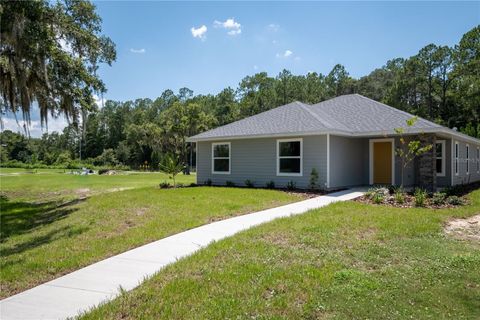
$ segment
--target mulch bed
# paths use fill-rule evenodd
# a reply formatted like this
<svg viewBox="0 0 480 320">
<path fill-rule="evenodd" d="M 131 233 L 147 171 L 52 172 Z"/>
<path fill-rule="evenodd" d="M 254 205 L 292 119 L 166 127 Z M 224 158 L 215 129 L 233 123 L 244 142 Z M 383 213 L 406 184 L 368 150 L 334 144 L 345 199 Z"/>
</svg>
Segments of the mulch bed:
<svg viewBox="0 0 480 320">
<path fill-rule="evenodd" d="M 412 208 L 417 207 L 415 204 L 415 199 L 413 195 L 406 194 L 404 203 L 400 204 L 395 202 L 393 195 L 387 196 L 382 203 L 378 204 L 366 196 L 362 196 L 353 200 L 354 201 L 374 205 L 381 205 L 400 208 Z M 459 198 L 463 201 L 461 205 L 454 205 L 446 203 L 442 205 L 437 205 L 433 204 L 430 198 L 426 199 L 425 204 L 422 208 L 438 209 L 451 208 L 455 208 L 461 206 L 466 205 L 470 202 L 466 196 L 464 196 Z"/>
</svg>

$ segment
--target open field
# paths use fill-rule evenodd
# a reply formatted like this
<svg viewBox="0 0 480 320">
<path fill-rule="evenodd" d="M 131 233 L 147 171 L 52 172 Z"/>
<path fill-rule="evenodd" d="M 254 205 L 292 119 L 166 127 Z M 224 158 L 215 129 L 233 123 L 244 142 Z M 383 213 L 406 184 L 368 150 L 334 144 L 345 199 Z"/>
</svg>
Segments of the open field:
<svg viewBox="0 0 480 320">
<path fill-rule="evenodd" d="M 166 174 L 158 172 L 133 172 L 126 171 L 119 174 L 110 176 L 106 175 L 91 175 L 85 176 L 69 174 L 72 170 L 68 169 L 40 169 L 32 170 L 12 168 L 0 168 L 0 178 L 1 192 L 8 197 L 17 200 L 57 200 L 61 198 L 73 199 L 78 197 L 106 192 L 116 191 L 120 188 L 125 189 L 153 186 L 157 186 L 162 181 L 171 181 Z M 195 175 L 188 176 L 180 174 L 177 178 L 177 183 L 189 184 L 195 182 Z"/>
<path fill-rule="evenodd" d="M 471 204 L 463 207 L 439 210 L 415 208 L 403 209 L 352 202 L 337 203 L 299 216 L 274 221 L 213 244 L 193 255 L 167 267 L 136 289 L 86 314 L 82 319 L 480 319 L 480 245 L 478 241 L 457 240 L 443 233 L 443 225 L 453 217 L 467 217 L 480 213 L 480 189 L 470 193 Z"/>
<path fill-rule="evenodd" d="M 159 189 L 156 185 L 165 179 L 165 175 L 157 173 L 148 173 L 108 176 L 73 176 L 49 171 L 43 174 L 21 174 L 13 176 L 1 176 L 1 216 L 0 249 L 1 299 L 102 259 L 161 238 L 216 220 L 300 200 L 299 196 L 271 190 L 199 187 L 172 189 Z M 185 183 L 193 181 L 192 177 L 180 176 L 179 180 Z M 79 192 L 80 189 L 89 189 L 89 192 Z M 122 188 L 132 188 L 121 192 Z"/>
</svg>

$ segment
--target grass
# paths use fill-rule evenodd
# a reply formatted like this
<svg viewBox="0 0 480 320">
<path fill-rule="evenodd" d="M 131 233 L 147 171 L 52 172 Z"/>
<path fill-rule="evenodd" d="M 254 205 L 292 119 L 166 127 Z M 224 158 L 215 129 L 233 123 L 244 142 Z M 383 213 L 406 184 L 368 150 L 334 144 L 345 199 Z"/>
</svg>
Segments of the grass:
<svg viewBox="0 0 480 320">
<path fill-rule="evenodd" d="M 160 174 L 140 174 L 120 176 L 93 176 L 81 177 L 49 172 L 43 174 L 30 174 L 1 177 L 2 194 L 7 196 L 0 199 L 0 258 L 0 298 L 4 298 L 105 258 L 147 243 L 212 221 L 300 200 L 300 197 L 277 191 L 228 188 L 197 187 L 174 189 L 159 189 L 156 185 L 166 177 Z M 79 198 L 75 191 L 80 188 L 88 188 L 95 191 L 88 197 Z M 112 188 L 135 187 L 124 191 L 110 192 Z M 181 177 L 185 182 L 193 178 Z"/>
<path fill-rule="evenodd" d="M 480 212 L 480 189 L 468 195 L 472 200 L 470 206 L 438 210 L 419 208 L 406 209 L 368 205 L 356 202 L 337 203 L 299 216 L 277 220 L 243 232 L 235 236 L 213 244 L 195 254 L 167 267 L 134 290 L 85 314 L 81 319 L 480 319 L 480 243 L 456 240 L 446 237 L 442 231 L 442 224 L 452 217 L 467 217 Z"/>
<path fill-rule="evenodd" d="M 64 169 L 40 169 L 32 170 L 13 168 L 0 168 L 0 182 L 2 194 L 10 198 L 17 200 L 37 201 L 65 199 L 74 199 L 81 195 L 90 195 L 105 192 L 115 191 L 120 188 L 137 188 L 149 186 L 158 186 L 159 183 L 166 180 L 169 181 L 168 175 L 157 172 L 121 172 L 121 174 L 109 176 L 107 175 L 90 175 L 86 176 L 67 174 L 72 170 Z M 179 175 L 176 182 L 187 184 L 195 182 L 195 175 Z"/>
</svg>

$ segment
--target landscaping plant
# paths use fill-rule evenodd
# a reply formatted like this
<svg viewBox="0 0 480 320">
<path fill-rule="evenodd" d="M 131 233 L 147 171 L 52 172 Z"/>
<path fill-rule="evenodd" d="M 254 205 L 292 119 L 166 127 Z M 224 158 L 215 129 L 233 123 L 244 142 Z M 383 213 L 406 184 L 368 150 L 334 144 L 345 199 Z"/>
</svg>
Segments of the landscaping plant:
<svg viewBox="0 0 480 320">
<path fill-rule="evenodd" d="M 313 167 L 310 174 L 309 189 L 312 190 L 317 190 L 319 186 L 318 185 L 319 176 L 318 171 L 314 168 Z"/>
<path fill-rule="evenodd" d="M 176 185 L 175 177 L 182 171 L 183 167 L 183 166 L 174 155 L 170 154 L 167 154 L 160 165 L 160 170 L 167 174 L 168 174 L 173 181 L 173 186 L 175 189 Z"/>
<path fill-rule="evenodd" d="M 445 204 L 446 194 L 442 192 L 437 192 L 433 194 L 432 199 L 432 203 L 435 205 L 440 206 L 444 204 Z"/>
<path fill-rule="evenodd" d="M 275 182 L 272 180 L 266 183 L 266 188 L 269 189 L 274 189 L 275 187 Z"/>
<path fill-rule="evenodd" d="M 424 189 L 420 188 L 416 188 L 414 194 L 415 202 L 415 206 L 418 207 L 424 207 L 428 195 L 426 191 Z"/>
<path fill-rule="evenodd" d="M 254 182 L 252 180 L 248 179 L 246 181 L 245 179 L 245 183 L 244 181 L 246 187 L 251 188 L 255 187 L 254 186 Z"/>
<path fill-rule="evenodd" d="M 287 185 L 287 190 L 290 190 L 291 191 L 296 189 L 296 183 L 292 180 L 288 182 Z"/>
<path fill-rule="evenodd" d="M 405 135 L 410 127 L 414 126 L 419 117 L 413 117 L 413 118 L 406 120 L 407 129 L 403 128 L 395 128 L 395 133 L 400 136 L 400 147 L 396 151 L 396 155 L 400 157 L 402 166 L 401 167 L 401 188 L 404 184 L 404 171 L 408 166 L 416 157 L 425 153 L 432 149 L 433 145 L 429 144 L 421 146 L 421 140 L 411 140 L 407 142 L 404 135 Z"/>
<path fill-rule="evenodd" d="M 406 195 L 404 189 L 402 187 L 398 187 L 400 188 L 395 189 L 394 195 L 394 199 L 397 204 L 403 204 L 405 203 L 405 199 Z"/>
</svg>

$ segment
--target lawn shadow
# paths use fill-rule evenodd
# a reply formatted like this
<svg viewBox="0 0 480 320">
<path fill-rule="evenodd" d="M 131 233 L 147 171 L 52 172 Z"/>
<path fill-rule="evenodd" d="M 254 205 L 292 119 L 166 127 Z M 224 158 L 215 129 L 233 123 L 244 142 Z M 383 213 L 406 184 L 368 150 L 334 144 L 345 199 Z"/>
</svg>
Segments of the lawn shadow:
<svg viewBox="0 0 480 320">
<path fill-rule="evenodd" d="M 0 242 L 3 242 L 11 236 L 22 234 L 37 227 L 50 224 L 56 221 L 63 219 L 79 209 L 71 207 L 75 204 L 86 199 L 79 200 L 79 199 L 67 202 L 51 201 L 40 203 L 17 202 L 0 199 L 0 223 L 1 227 L 0 232 Z"/>
<path fill-rule="evenodd" d="M 0 256 L 5 257 L 15 254 L 21 253 L 25 251 L 30 250 L 48 243 L 58 238 L 62 238 L 71 237 L 78 235 L 82 233 L 88 229 L 87 227 L 81 227 L 73 228 L 70 226 L 65 226 L 51 231 L 44 235 L 37 236 L 29 240 L 15 245 L 9 248 L 3 249 L 0 254 Z"/>
</svg>

